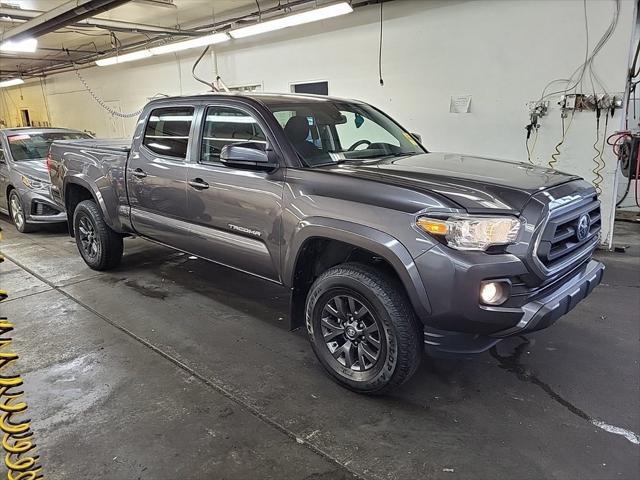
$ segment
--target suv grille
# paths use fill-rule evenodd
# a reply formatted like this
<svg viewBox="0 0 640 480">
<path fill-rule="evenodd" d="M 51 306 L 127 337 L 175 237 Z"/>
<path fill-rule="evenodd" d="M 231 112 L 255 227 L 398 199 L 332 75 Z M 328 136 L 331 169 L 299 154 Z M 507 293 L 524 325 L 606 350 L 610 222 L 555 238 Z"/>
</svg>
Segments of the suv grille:
<svg viewBox="0 0 640 480">
<path fill-rule="evenodd" d="M 586 251 L 594 249 L 601 227 L 600 203 L 594 196 L 578 204 L 571 210 L 564 212 L 559 212 L 556 216 L 552 213 L 543 232 L 538 246 L 537 255 L 540 260 L 547 268 L 552 269 L 558 265 L 563 264 L 583 255 Z"/>
</svg>

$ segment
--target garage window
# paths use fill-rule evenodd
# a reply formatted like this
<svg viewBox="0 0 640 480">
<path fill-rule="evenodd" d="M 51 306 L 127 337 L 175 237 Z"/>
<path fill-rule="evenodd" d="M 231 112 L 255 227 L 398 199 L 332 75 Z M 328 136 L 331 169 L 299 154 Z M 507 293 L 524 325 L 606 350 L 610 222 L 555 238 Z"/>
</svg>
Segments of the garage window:
<svg viewBox="0 0 640 480">
<path fill-rule="evenodd" d="M 265 148 L 267 143 L 264 132 L 254 117 L 239 109 L 228 107 L 209 107 L 206 112 L 201 153 L 201 162 L 208 163 L 218 163 L 222 148 L 226 145 L 242 142 L 252 142 L 256 148 Z"/>
<path fill-rule="evenodd" d="M 328 82 L 324 81 L 319 82 L 312 82 L 293 84 L 292 87 L 292 92 L 295 93 L 311 94 L 322 95 L 328 95 Z"/>
<path fill-rule="evenodd" d="M 143 145 L 152 151 L 161 155 L 182 158 L 186 158 L 187 149 L 189 137 L 194 111 L 194 107 L 173 107 L 156 109 L 152 111 L 147 124 L 143 141 Z"/>
</svg>

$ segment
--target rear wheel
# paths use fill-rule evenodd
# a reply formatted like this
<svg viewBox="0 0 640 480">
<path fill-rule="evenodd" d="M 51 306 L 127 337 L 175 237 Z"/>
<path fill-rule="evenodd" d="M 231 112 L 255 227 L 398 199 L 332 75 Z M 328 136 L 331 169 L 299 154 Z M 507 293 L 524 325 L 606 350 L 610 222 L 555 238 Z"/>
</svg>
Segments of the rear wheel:
<svg viewBox="0 0 640 480">
<path fill-rule="evenodd" d="M 17 230 L 22 233 L 28 233 L 33 231 L 36 229 L 26 221 L 26 215 L 19 195 L 16 190 L 11 190 L 9 197 L 9 212 L 12 220 Z"/>
<path fill-rule="evenodd" d="M 77 247 L 86 264 L 94 270 L 107 270 L 113 268 L 119 264 L 123 253 L 123 240 L 122 236 L 113 231 L 104 221 L 102 213 L 93 200 L 84 200 L 78 204 L 74 212 L 73 219 L 74 231 Z"/>
<path fill-rule="evenodd" d="M 384 393 L 402 384 L 411 377 L 419 365 L 422 352 L 417 319 L 402 288 L 393 277 L 366 265 L 352 263 L 337 266 L 325 271 L 312 285 L 306 304 L 306 323 L 313 349 L 325 369 L 341 384 L 355 391 L 363 393 Z"/>
</svg>

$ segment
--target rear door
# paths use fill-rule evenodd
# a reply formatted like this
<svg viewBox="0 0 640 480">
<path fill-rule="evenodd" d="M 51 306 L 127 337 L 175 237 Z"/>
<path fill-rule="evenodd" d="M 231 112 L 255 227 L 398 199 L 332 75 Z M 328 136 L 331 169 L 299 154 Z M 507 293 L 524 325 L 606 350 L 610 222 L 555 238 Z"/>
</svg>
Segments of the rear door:
<svg viewBox="0 0 640 480">
<path fill-rule="evenodd" d="M 185 249 L 189 233 L 186 193 L 186 187 L 188 166 L 187 159 L 192 147 L 190 140 L 193 130 L 195 109 L 193 105 L 159 107 L 150 112 L 143 135 L 142 141 L 134 143 L 127 166 L 126 177 L 132 224 L 135 230 L 141 235 L 177 248 Z"/>
<path fill-rule="evenodd" d="M 8 158 L 7 160 L 8 153 L 5 153 L 1 137 L 0 139 L 0 209 L 7 211 L 8 209 L 8 200 L 6 196 L 6 192 L 8 184 L 9 179 L 9 175 Z"/>
<path fill-rule="evenodd" d="M 280 254 L 281 222 L 284 168 L 279 169 L 272 173 L 227 167 L 219 162 L 220 152 L 225 145 L 249 141 L 259 146 L 276 148 L 273 136 L 258 112 L 249 106 L 221 100 L 220 103 L 207 105 L 200 112 L 200 128 L 197 134 L 198 148 L 192 151 L 192 161 L 189 165 L 187 195 L 191 225 L 191 252 L 223 264 L 275 281 L 280 281 L 278 270 Z M 278 158 L 283 157 L 276 151 Z"/>
</svg>

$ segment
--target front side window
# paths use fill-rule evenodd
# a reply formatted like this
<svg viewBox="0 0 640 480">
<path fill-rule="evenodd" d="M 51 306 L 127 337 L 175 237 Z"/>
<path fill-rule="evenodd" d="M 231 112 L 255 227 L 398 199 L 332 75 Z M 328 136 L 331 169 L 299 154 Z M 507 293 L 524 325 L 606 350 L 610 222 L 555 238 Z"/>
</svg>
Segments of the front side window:
<svg viewBox="0 0 640 480">
<path fill-rule="evenodd" d="M 334 101 L 310 102 L 301 101 L 295 104 L 290 103 L 279 105 L 275 103 L 267 105 L 283 128 L 285 134 L 305 164 L 310 167 L 335 163 L 347 160 L 362 160 L 393 156 L 411 155 L 425 152 L 409 132 L 405 131 L 387 116 L 367 105 L 354 103 Z"/>
<path fill-rule="evenodd" d="M 218 163 L 223 146 L 241 142 L 252 142 L 256 148 L 265 148 L 267 143 L 265 134 L 255 118 L 242 110 L 230 107 L 213 106 L 207 108 L 205 117 L 200 161 L 206 163 Z"/>
<path fill-rule="evenodd" d="M 70 132 L 40 132 L 20 133 L 7 135 L 7 139 L 12 159 L 17 162 L 22 161 L 36 160 L 46 158 L 50 146 L 53 141 L 60 140 L 69 140 L 88 139 L 92 137 L 86 133 L 69 131 Z"/>
<path fill-rule="evenodd" d="M 143 143 L 147 148 L 154 152 L 159 154 L 183 159 L 186 158 L 188 144 L 191 126 L 193 119 L 194 111 L 194 107 L 173 107 L 169 108 L 161 108 L 153 110 L 150 115 L 146 128 Z"/>
</svg>

